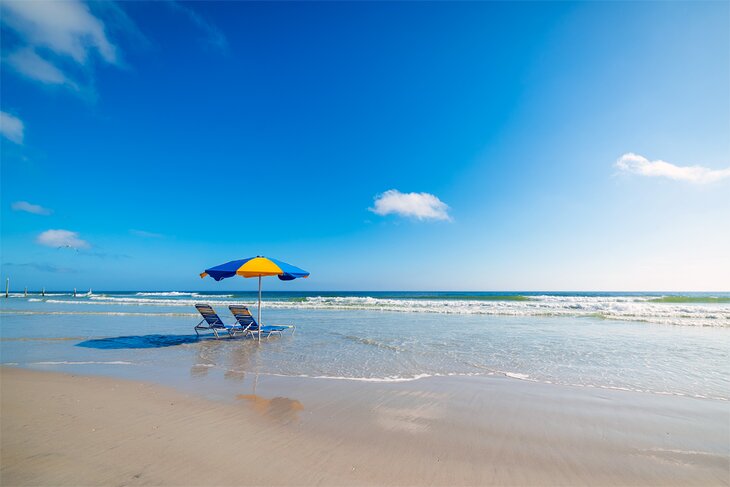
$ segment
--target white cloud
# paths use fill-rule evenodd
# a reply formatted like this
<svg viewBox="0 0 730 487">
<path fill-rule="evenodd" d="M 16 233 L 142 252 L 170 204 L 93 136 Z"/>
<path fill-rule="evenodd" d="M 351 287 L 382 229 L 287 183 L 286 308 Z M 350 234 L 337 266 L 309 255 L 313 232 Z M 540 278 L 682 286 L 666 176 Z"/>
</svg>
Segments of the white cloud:
<svg viewBox="0 0 730 487">
<path fill-rule="evenodd" d="M 47 230 L 38 235 L 36 242 L 45 246 L 59 248 L 66 247 L 76 249 L 90 248 L 89 243 L 79 238 L 78 232 L 58 229 L 56 230 Z"/>
<path fill-rule="evenodd" d="M 9 65 L 26 77 L 48 84 L 65 85 L 73 88 L 78 86 L 59 66 L 59 62 L 69 60 L 80 66 L 85 66 L 94 52 L 107 63 L 116 64 L 118 60 L 117 49 L 107 37 L 104 23 L 91 13 L 87 5 L 78 0 L 51 1 L 35 0 L 37 1 L 11 0 L 2 2 L 2 13 L 0 17 L 3 24 L 15 32 L 23 45 L 5 58 Z"/>
<path fill-rule="evenodd" d="M 193 10 L 184 5 L 180 2 L 174 1 L 169 1 L 167 4 L 175 10 L 187 16 L 189 20 L 205 33 L 207 39 L 210 44 L 219 49 L 227 49 L 227 40 L 220 30 L 207 21 Z"/>
<path fill-rule="evenodd" d="M 32 204 L 28 202 L 24 201 L 18 201 L 11 204 L 12 209 L 16 211 L 21 211 L 34 214 L 41 215 L 50 215 L 52 212 L 52 210 L 43 207 L 39 205 Z"/>
<path fill-rule="evenodd" d="M 436 196 L 428 193 L 402 193 L 394 188 L 383 193 L 376 196 L 374 200 L 374 207 L 368 210 L 372 212 L 381 215 L 396 214 L 402 216 L 415 218 L 421 220 L 452 220 L 448 213 L 449 207 Z"/>
<path fill-rule="evenodd" d="M 22 144 L 24 135 L 24 124 L 20 119 L 6 112 L 0 111 L 0 133 L 9 140 L 18 144 Z"/>
<path fill-rule="evenodd" d="M 632 153 L 626 153 L 619 158 L 616 163 L 616 167 L 624 171 L 650 177 L 663 177 L 679 181 L 683 181 L 701 184 L 717 182 L 726 179 L 730 178 L 730 167 L 723 169 L 712 169 L 701 166 L 679 166 L 660 160 L 651 161 L 640 155 Z"/>
<path fill-rule="evenodd" d="M 57 54 L 72 57 L 78 64 L 85 64 L 91 51 L 96 51 L 106 61 L 110 63 L 116 62 L 117 56 L 116 49 L 106 37 L 104 24 L 90 12 L 86 5 L 77 0 L 51 1 L 36 0 L 32 1 L 3 1 L 5 12 L 3 22 L 24 37 L 28 44 L 35 47 L 49 49 Z"/>
<path fill-rule="evenodd" d="M 147 238 L 160 238 L 164 237 L 164 235 L 157 233 L 145 231 L 143 230 L 132 229 L 131 228 L 130 233 L 137 236 Z"/>
<path fill-rule="evenodd" d="M 43 263 L 34 262 L 24 263 L 15 263 L 10 262 L 2 264 L 4 266 L 20 268 L 29 268 L 37 270 L 42 272 L 57 273 L 77 273 L 76 269 L 63 267 L 59 267 L 54 265 Z"/>
<path fill-rule="evenodd" d="M 78 90 L 78 85 L 67 77 L 60 69 L 48 61 L 41 57 L 31 48 L 22 48 L 6 56 L 5 61 L 19 73 L 27 77 L 41 82 L 47 84 L 62 85 L 66 85 L 74 90 Z"/>
</svg>

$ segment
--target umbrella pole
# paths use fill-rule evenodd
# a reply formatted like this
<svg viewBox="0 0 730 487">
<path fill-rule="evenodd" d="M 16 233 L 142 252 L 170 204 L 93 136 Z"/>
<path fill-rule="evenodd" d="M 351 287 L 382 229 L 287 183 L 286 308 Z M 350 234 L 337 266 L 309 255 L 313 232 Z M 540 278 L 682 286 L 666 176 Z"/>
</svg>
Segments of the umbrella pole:
<svg viewBox="0 0 730 487">
<path fill-rule="evenodd" d="M 259 274 L 258 281 L 258 321 L 259 330 L 258 335 L 258 340 L 260 343 L 261 339 L 262 330 L 261 313 L 261 277 Z"/>
</svg>

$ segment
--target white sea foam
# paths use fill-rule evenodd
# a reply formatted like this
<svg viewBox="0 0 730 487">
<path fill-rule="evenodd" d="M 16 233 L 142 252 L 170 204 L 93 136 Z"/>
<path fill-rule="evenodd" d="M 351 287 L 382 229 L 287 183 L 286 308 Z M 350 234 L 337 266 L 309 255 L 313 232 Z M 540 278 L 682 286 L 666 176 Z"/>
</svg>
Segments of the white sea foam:
<svg viewBox="0 0 730 487">
<path fill-rule="evenodd" d="M 371 382 L 375 383 L 392 382 L 409 382 L 431 377 L 443 377 L 450 374 L 417 374 L 410 376 L 399 376 L 399 375 L 380 377 L 368 377 L 346 376 L 318 375 L 310 375 L 302 374 L 292 375 L 272 373 L 260 373 L 260 375 L 265 375 L 277 377 L 289 377 L 325 380 L 339 380 L 359 382 Z M 458 374 L 456 375 L 472 376 L 475 374 Z"/>
<path fill-rule="evenodd" d="M 557 316 L 592 317 L 612 320 L 635 321 L 668 325 L 730 327 L 730 302 L 689 302 L 685 303 L 657 302 L 655 296 L 570 296 L 540 295 L 518 300 L 445 299 L 384 298 L 367 296 L 317 296 L 296 300 L 272 300 L 263 302 L 266 308 L 282 309 L 345 310 L 361 310 L 393 312 L 508 316 Z M 256 307 L 255 300 L 232 299 L 231 294 L 203 295 L 192 292 L 165 292 L 140 292 L 133 295 L 93 295 L 76 299 L 53 299 L 27 298 L 32 302 L 44 302 L 53 304 L 104 305 L 162 307 L 191 307 L 201 301 L 223 307 L 234 304 Z"/>
<path fill-rule="evenodd" d="M 504 376 L 515 379 L 524 380 L 529 380 L 530 376 L 527 374 L 511 372 L 501 372 Z"/>
<path fill-rule="evenodd" d="M 199 314 L 191 312 L 135 312 L 91 311 L 52 311 L 18 310 L 0 310 L 0 315 L 4 314 L 13 315 L 86 315 L 109 316 L 199 316 Z"/>
<path fill-rule="evenodd" d="M 126 361 L 41 361 L 39 362 L 32 362 L 28 365 L 100 365 L 134 365 L 134 363 Z"/>
<path fill-rule="evenodd" d="M 234 296 L 231 294 L 202 294 L 195 292 L 188 292 L 168 291 L 166 292 L 139 292 L 135 293 L 135 296 L 148 297 L 185 297 L 183 296 L 206 298 L 211 298 L 215 299 L 220 298 L 230 298 Z"/>
<path fill-rule="evenodd" d="M 308 297 L 300 301 L 289 301 L 283 300 L 265 301 L 264 307 L 273 309 L 361 310 L 417 313 L 428 313 L 507 316 L 585 316 L 614 320 L 635 321 L 659 324 L 673 325 L 730 327 L 730 303 L 676 303 L 654 302 L 650 296 L 561 296 L 545 295 L 517 301 L 511 300 L 428 299 L 384 298 L 353 296 L 342 296 L 330 297 L 324 296 Z M 257 305 L 254 301 L 229 299 L 231 295 L 211 295 L 189 296 L 196 299 L 169 299 L 168 293 L 158 294 L 146 293 L 152 295 L 120 296 L 94 295 L 81 300 L 47 299 L 46 303 L 61 304 L 84 304 L 168 307 L 172 306 L 179 307 L 192 306 L 203 300 L 217 306 L 226 306 L 232 304 Z M 34 297 L 28 301 L 40 301 Z"/>
<path fill-rule="evenodd" d="M 523 373 L 499 371 L 482 372 L 425 373 L 406 375 L 395 375 L 375 377 L 326 375 L 292 374 L 265 372 L 256 372 L 257 375 L 290 378 L 297 378 L 323 380 L 333 380 L 372 383 L 387 383 L 410 382 L 430 378 L 453 377 L 486 377 L 501 376 L 510 380 L 516 380 L 543 384 L 582 388 L 663 395 L 690 397 L 701 399 L 708 399 L 724 401 L 730 401 L 728 397 L 714 395 L 694 394 L 637 388 L 588 383 L 575 383 L 533 378 Z M 210 368 L 217 367 L 213 364 L 196 364 L 195 367 L 206 367 Z"/>
<path fill-rule="evenodd" d="M 153 296 L 168 297 L 189 296 L 199 296 L 199 293 L 189 292 L 184 292 L 170 291 L 168 292 L 138 292 L 134 295 L 139 296 Z"/>
<path fill-rule="evenodd" d="M 627 387 L 585 383 L 570 383 L 558 381 L 542 380 L 532 378 L 526 374 L 511 372 L 492 372 L 488 373 L 445 373 L 417 374 L 410 376 L 362 377 L 328 376 L 315 376 L 303 375 L 287 376 L 283 374 L 262 374 L 277 376 L 309 378 L 314 379 L 342 380 L 362 382 L 409 382 L 427 378 L 450 377 L 472 377 L 500 375 L 509 379 L 552 385 L 552 384 L 571 387 L 596 389 L 664 395 L 690 397 L 701 399 L 708 399 L 724 401 L 730 401 L 727 397 L 710 395 L 696 394 L 689 394 L 678 392 L 661 391 Z"/>
<path fill-rule="evenodd" d="M 333 376 L 319 375 L 321 376 L 310 376 L 311 378 L 318 379 L 340 380 L 344 380 L 362 382 L 408 382 L 430 377 L 438 376 L 435 374 L 417 374 L 412 376 L 398 376 L 376 377 L 355 377 Z"/>
</svg>

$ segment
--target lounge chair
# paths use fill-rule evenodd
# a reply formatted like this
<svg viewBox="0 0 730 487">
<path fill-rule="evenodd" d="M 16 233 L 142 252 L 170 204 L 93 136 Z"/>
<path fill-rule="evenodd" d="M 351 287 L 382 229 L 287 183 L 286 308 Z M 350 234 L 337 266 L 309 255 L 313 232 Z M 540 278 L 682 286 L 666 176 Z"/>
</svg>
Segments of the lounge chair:
<svg viewBox="0 0 730 487">
<path fill-rule="evenodd" d="M 245 333 L 245 331 L 240 325 L 226 325 L 219 317 L 210 305 L 204 304 L 196 304 L 195 307 L 199 311 L 203 318 L 194 328 L 196 335 L 200 335 L 199 330 L 211 330 L 216 338 L 220 338 L 220 333 L 225 332 L 229 337 L 233 337 L 237 333 Z"/>
<path fill-rule="evenodd" d="M 290 330 L 294 333 L 295 325 L 265 325 L 260 327 L 246 306 L 236 305 L 230 305 L 229 309 L 235 318 L 239 327 L 243 329 L 243 333 L 253 335 L 257 333 L 262 333 L 268 338 L 273 334 L 277 334 L 281 335 L 283 331 Z"/>
</svg>

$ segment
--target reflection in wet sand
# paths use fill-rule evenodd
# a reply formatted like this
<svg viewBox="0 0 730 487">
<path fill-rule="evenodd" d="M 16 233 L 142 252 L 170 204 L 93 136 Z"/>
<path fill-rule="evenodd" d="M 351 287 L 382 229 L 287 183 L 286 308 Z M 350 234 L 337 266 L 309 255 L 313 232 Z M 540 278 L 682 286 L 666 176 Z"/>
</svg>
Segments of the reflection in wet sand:
<svg viewBox="0 0 730 487">
<path fill-rule="evenodd" d="M 429 431 L 436 422 L 443 417 L 445 413 L 443 404 L 449 395 L 433 392 L 404 390 L 389 394 L 374 410 L 376 414 L 376 423 L 385 430 L 396 430 L 411 433 L 423 433 Z"/>
<path fill-rule="evenodd" d="M 196 378 L 205 377 L 208 373 L 210 368 L 215 366 L 212 364 L 197 363 L 192 366 L 190 370 L 190 376 Z"/>
<path fill-rule="evenodd" d="M 203 341 L 198 344 L 195 362 L 191 367 L 190 372 L 191 377 L 205 377 L 213 367 L 215 367 L 220 349 L 221 344 L 219 341 Z"/>
<path fill-rule="evenodd" d="M 224 374 L 225 379 L 236 381 L 243 381 L 246 375 L 245 371 L 250 367 L 251 358 L 253 353 L 258 350 L 256 347 L 252 347 L 250 342 L 234 344 L 237 346 L 232 347 L 226 358 L 226 370 Z"/>
<path fill-rule="evenodd" d="M 300 401 L 283 397 L 276 397 L 269 399 L 253 394 L 242 394 L 236 396 L 236 399 L 247 401 L 251 405 L 253 410 L 259 414 L 273 420 L 286 422 L 300 419 L 298 415 L 300 411 L 304 410 L 304 406 Z"/>
<path fill-rule="evenodd" d="M 212 368 L 224 368 L 224 378 L 229 380 L 238 381 L 244 381 L 246 375 L 245 371 L 250 365 L 252 356 L 259 351 L 251 342 L 222 340 L 210 340 L 200 343 L 197 347 L 197 353 L 195 359 L 195 363 L 191 366 L 190 373 L 191 377 L 203 377 L 207 375 Z"/>
<path fill-rule="evenodd" d="M 412 433 L 420 433 L 428 431 L 435 422 L 443 416 L 442 409 L 439 405 L 426 405 L 428 406 L 409 408 L 400 408 L 380 407 L 375 410 L 377 423 L 383 428 L 387 430 L 397 430 Z"/>
</svg>

